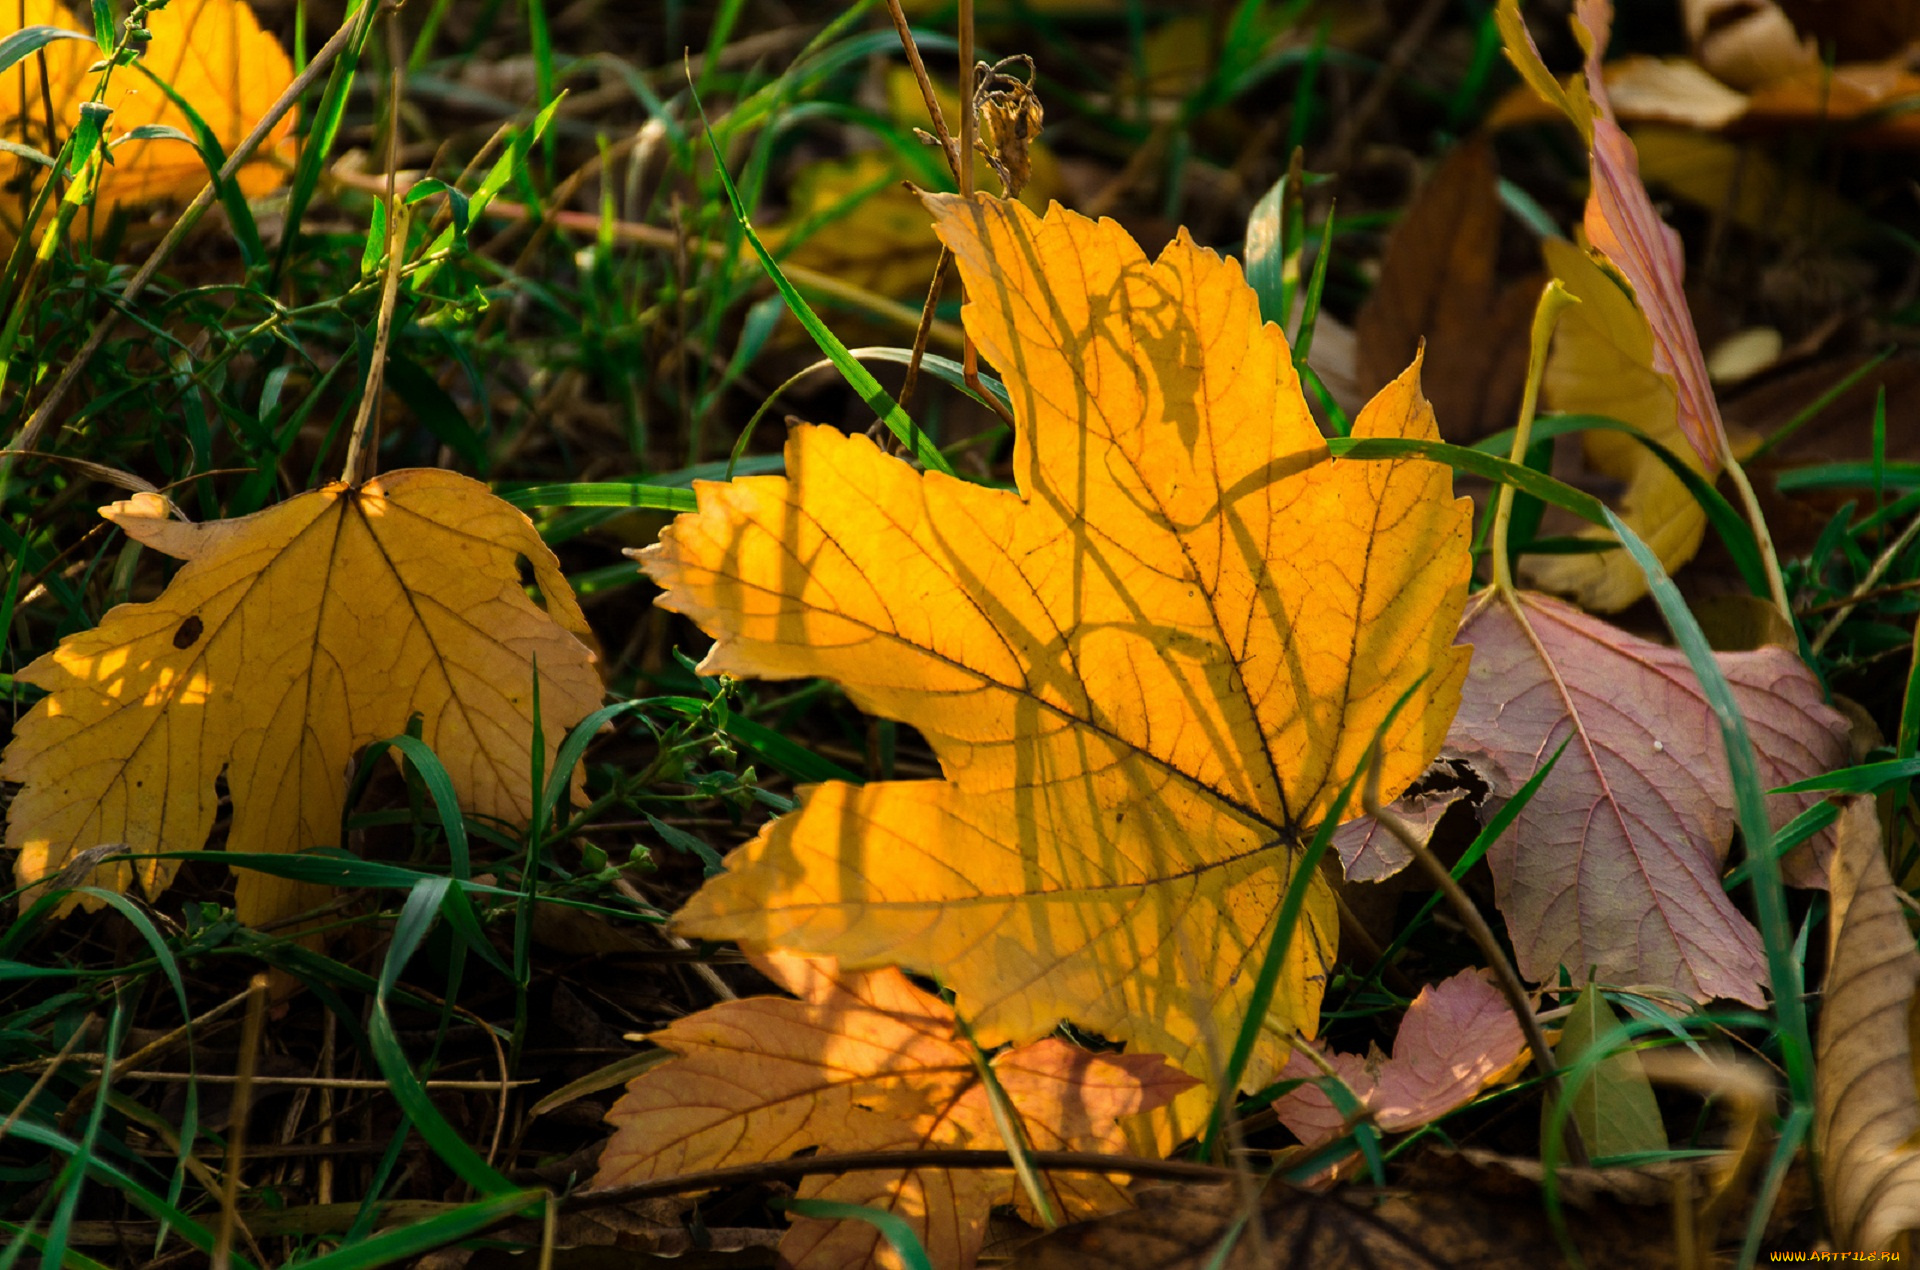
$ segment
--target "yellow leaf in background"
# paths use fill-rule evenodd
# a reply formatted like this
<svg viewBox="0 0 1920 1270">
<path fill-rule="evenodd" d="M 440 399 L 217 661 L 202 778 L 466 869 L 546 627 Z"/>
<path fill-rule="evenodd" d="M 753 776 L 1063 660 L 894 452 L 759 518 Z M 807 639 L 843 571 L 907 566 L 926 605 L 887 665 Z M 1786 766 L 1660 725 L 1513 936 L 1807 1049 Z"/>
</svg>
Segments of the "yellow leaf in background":
<svg viewBox="0 0 1920 1270">
<path fill-rule="evenodd" d="M 1543 242 L 1548 268 L 1581 302 L 1562 313 L 1542 390 L 1549 407 L 1565 413 L 1605 415 L 1632 424 L 1703 473 L 1707 469 L 1680 432 L 1677 420 L 1678 400 L 1672 378 L 1652 368 L 1652 329 L 1627 292 L 1583 251 L 1563 239 Z M 1692 558 L 1705 535 L 1706 513 L 1678 477 L 1659 458 L 1633 438 L 1617 432 L 1594 430 L 1583 435 L 1585 457 L 1592 468 L 1626 482 L 1618 506 L 1623 519 L 1646 541 L 1670 572 Z M 1627 607 L 1645 593 L 1645 577 L 1624 550 L 1596 554 L 1524 557 L 1522 563 L 1529 580 L 1541 588 L 1573 595 L 1587 608 L 1608 613 Z M 1604 531 L 1590 531 L 1589 536 L 1608 537 Z"/>
<path fill-rule="evenodd" d="M 532 698 L 537 660 L 548 767 L 566 730 L 598 706 L 602 693 L 583 618 L 556 561 L 524 515 L 470 479 L 443 470 L 395 471 L 356 488 L 336 483 L 242 519 L 195 524 L 167 519 L 164 500 L 147 493 L 101 510 L 133 540 L 186 562 L 157 600 L 115 607 L 93 631 L 68 637 L 17 676 L 49 692 L 21 721 L 0 760 L 0 779 L 24 783 L 8 810 L 7 837 L 21 886 L 44 883 L 81 850 L 118 842 L 136 856 L 203 849 L 219 806 L 214 782 L 224 773 L 234 808 L 225 846 L 235 852 L 288 852 L 337 844 L 351 764 L 365 745 L 403 733 L 416 712 L 465 809 L 486 816 L 523 821 L 531 810 Z M 245 870 L 236 893 L 240 919 L 255 926 L 308 908 L 322 889 Z M 149 859 L 94 869 L 94 883 L 125 891 L 136 877 L 150 896 L 168 886 L 180 862 Z M 546 609 L 527 597 L 517 559 L 529 560 Z"/>
<path fill-rule="evenodd" d="M 892 969 L 852 973 L 827 961 L 778 954 L 754 959 L 757 967 L 800 1000 L 763 996 L 717 1004 L 648 1036 L 676 1056 L 637 1076 L 606 1117 L 616 1128 L 597 1164 L 596 1189 L 789 1156 L 800 1150 L 912 1152 L 944 1147 L 1005 1149 L 972 1053 L 948 1005 Z M 1036 1150 L 1125 1152 L 1123 1122 L 1162 1106 L 1195 1082 L 1151 1054 L 1094 1054 L 1053 1037 L 995 1056 L 994 1072 Z M 864 1204 L 899 1215 L 912 1226 L 937 1267 L 970 1268 L 982 1246 L 992 1205 L 1027 1201 L 1011 1171 L 921 1167 L 811 1177 L 800 1183 L 800 1197 Z M 866 1222 L 798 1219 L 780 1243 L 782 1264 L 799 1270 L 901 1265 L 881 1233 Z M 1041 1174 L 1055 1211 L 1076 1218 L 1125 1208 L 1129 1202 L 1118 1180 L 1081 1172 Z"/>
<path fill-rule="evenodd" d="M 1469 651 L 1452 646 L 1468 579 L 1467 504 L 1452 497 L 1450 472 L 1428 461 L 1333 462 L 1306 408 L 1283 336 L 1265 324 L 1239 267 L 1181 236 L 1152 264 L 1119 226 L 1055 208 L 1043 219 L 999 199 L 928 196 L 941 236 L 954 249 L 967 289 L 966 328 L 1008 385 L 1018 423 L 1012 492 L 919 472 L 860 437 L 801 426 L 787 444 L 787 475 L 696 485 L 701 510 L 680 517 L 642 558 L 667 607 L 691 616 L 716 639 L 705 673 L 835 679 L 864 710 L 915 726 L 936 750 L 946 779 L 822 786 L 733 857 L 678 918 L 688 934 L 837 957 L 853 968 L 890 964 L 939 977 L 987 1046 L 1044 1035 L 1064 1017 L 1211 1079 L 1245 1012 L 1257 965 L 1299 853 L 1403 693 L 1408 701 L 1383 737 L 1382 789 L 1395 794 L 1426 769 L 1455 711 Z M 1332 893 L 1316 877 L 1247 1080 L 1259 1087 L 1280 1068 L 1295 1030 L 1312 1034 L 1336 932 Z M 1413 367 L 1358 416 L 1356 436 L 1436 436 Z"/>
<path fill-rule="evenodd" d="M 288 87 L 294 77 L 291 63 L 275 37 L 263 31 L 245 0 L 175 0 L 146 18 L 152 39 L 136 65 L 115 68 L 102 101 L 113 110 L 107 136 L 112 143 L 137 127 L 161 125 L 195 136 L 190 119 L 149 75 L 165 82 L 199 115 L 229 154 Z M 98 47 L 89 41 L 56 41 L 46 47 L 46 94 L 53 104 L 55 135 L 48 135 L 38 58 L 29 58 L 7 76 L 6 92 L 0 94 L 0 136 L 52 153 L 77 122 L 79 104 L 91 98 L 98 78 L 90 69 L 102 60 Z M 115 206 L 193 197 L 209 180 L 209 171 L 196 147 L 178 139 L 160 137 L 126 141 L 112 149 L 113 162 L 102 171 L 97 206 L 102 217 Z M 247 196 L 256 198 L 279 185 L 294 154 L 293 113 L 288 112 L 237 177 Z M 26 26 L 53 25 L 84 32 L 91 28 L 56 0 L 0 0 L 0 39 Z"/>
</svg>

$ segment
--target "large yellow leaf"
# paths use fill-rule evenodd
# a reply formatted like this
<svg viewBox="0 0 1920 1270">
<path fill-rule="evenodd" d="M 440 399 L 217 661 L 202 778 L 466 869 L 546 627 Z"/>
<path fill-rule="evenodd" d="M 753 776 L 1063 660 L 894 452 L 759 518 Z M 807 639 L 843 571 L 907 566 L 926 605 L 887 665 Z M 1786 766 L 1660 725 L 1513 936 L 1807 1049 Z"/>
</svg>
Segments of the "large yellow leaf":
<svg viewBox="0 0 1920 1270">
<path fill-rule="evenodd" d="M 161 499 L 144 494 L 101 510 L 132 539 L 186 562 L 157 600 L 115 607 L 93 631 L 69 637 L 18 675 L 49 692 L 20 723 L 0 762 L 0 779 L 24 782 L 9 811 L 6 839 L 22 886 L 43 882 L 80 850 L 119 842 L 138 855 L 204 847 L 217 810 L 215 779 L 224 773 L 234 806 L 226 847 L 237 852 L 293 851 L 336 844 L 353 757 L 367 744 L 402 733 L 417 712 L 465 807 L 484 816 L 523 820 L 530 810 L 534 678 L 537 659 L 548 766 L 564 731 L 596 707 L 602 695 L 583 617 L 554 558 L 523 514 L 468 478 L 436 469 L 399 471 L 354 488 L 338 483 L 240 519 L 196 524 L 168 519 Z M 302 909 L 316 889 L 249 871 L 239 876 L 237 903 L 241 919 L 258 924 Z M 151 859 L 98 868 L 95 883 L 123 890 L 135 879 L 152 895 L 170 883 L 178 861 Z M 517 572 L 519 557 L 529 560 L 546 609 L 529 598 Z"/>
<path fill-rule="evenodd" d="M 102 101 L 114 110 L 106 137 L 111 144 L 139 126 L 161 125 L 195 136 L 189 118 L 139 66 L 171 87 L 204 121 L 229 154 L 292 82 L 292 65 L 275 37 L 263 31 L 245 0 L 174 0 L 146 18 L 151 40 L 137 66 L 115 68 Z M 0 94 L 0 137 L 27 142 L 51 154 L 77 121 L 79 104 L 92 98 L 102 54 L 91 41 L 60 41 L 46 46 L 46 97 L 51 100 L 57 136 L 48 137 L 38 58 L 29 58 L 7 76 L 7 90 Z M 102 171 L 97 198 L 102 214 L 116 205 L 192 197 L 208 182 L 209 172 L 197 149 L 182 140 L 160 137 L 126 141 L 113 149 L 113 162 Z M 291 111 L 260 146 L 256 160 L 241 169 L 237 179 L 244 193 L 256 197 L 280 185 L 294 152 Z M 26 26 L 53 25 L 84 32 L 91 29 L 57 0 L 0 0 L 0 39 Z"/>
<path fill-rule="evenodd" d="M 937 751 L 946 780 L 822 786 L 745 848 L 685 908 L 679 926 L 703 936 L 837 956 L 853 967 L 896 964 L 940 977 L 988 1045 L 1042 1035 L 1064 1017 L 1171 1059 L 1205 1081 L 1244 1013 L 1257 962 L 1299 852 L 1403 693 L 1409 701 L 1383 739 L 1383 788 L 1402 790 L 1437 751 L 1456 707 L 1469 653 L 1451 646 L 1468 579 L 1467 512 L 1443 467 L 1420 461 L 1332 462 L 1310 417 L 1279 329 L 1263 325 L 1239 267 L 1180 237 L 1152 264 L 1119 226 L 1054 208 L 1044 219 L 997 199 L 927 198 L 965 277 L 968 330 L 1007 381 L 1018 423 L 1012 492 L 918 472 L 859 437 L 803 426 L 788 441 L 787 475 L 697 486 L 701 510 L 681 517 L 642 558 L 672 607 L 717 637 L 706 672 L 836 679 L 862 708 L 918 727 Z M 1249 1080 L 1261 1085 L 1280 1067 L 1293 1031 L 1312 1032 L 1335 931 L 1332 895 L 1315 880 Z M 1357 435 L 1434 436 L 1412 367 L 1358 417 Z"/>
<path fill-rule="evenodd" d="M 617 1129 L 600 1158 L 594 1186 L 608 1187 L 706 1169 L 778 1159 L 812 1147 L 827 1153 L 948 1147 L 1003 1148 L 986 1091 L 951 1008 L 892 969 L 851 973 L 830 962 L 775 953 L 755 963 L 800 1000 L 760 996 L 713 1006 L 649 1036 L 678 1056 L 638 1076 L 606 1117 Z M 1162 1106 L 1194 1082 L 1153 1055 L 1095 1054 L 1051 1037 L 995 1057 L 995 1074 L 1034 1149 L 1124 1152 L 1123 1120 Z M 975 1263 L 991 1206 L 1024 1198 L 1011 1172 L 920 1167 L 809 1178 L 800 1188 L 801 1196 L 865 1204 L 898 1214 L 912 1225 L 936 1265 L 961 1270 Z M 836 1270 L 901 1264 L 875 1228 L 862 1222 L 802 1220 L 781 1242 L 782 1262 L 799 1270 Z M 1088 1174 L 1046 1174 L 1046 1185 L 1056 1211 L 1079 1218 L 1127 1206 L 1126 1192 L 1111 1179 Z"/>
</svg>

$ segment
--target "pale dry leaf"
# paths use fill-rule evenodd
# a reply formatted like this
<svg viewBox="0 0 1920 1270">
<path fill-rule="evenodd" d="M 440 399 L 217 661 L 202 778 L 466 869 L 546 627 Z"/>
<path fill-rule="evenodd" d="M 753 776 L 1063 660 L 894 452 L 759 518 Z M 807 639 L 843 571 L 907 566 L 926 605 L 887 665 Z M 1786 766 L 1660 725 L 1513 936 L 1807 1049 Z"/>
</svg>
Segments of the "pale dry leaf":
<svg viewBox="0 0 1920 1270">
<path fill-rule="evenodd" d="M 114 607 L 94 630 L 68 637 L 17 676 L 49 693 L 19 722 L 0 762 L 0 778 L 24 783 L 8 810 L 7 839 L 20 886 L 34 886 L 97 842 L 124 842 L 135 858 L 95 869 L 93 883 L 124 891 L 137 879 L 148 896 L 165 889 L 181 862 L 153 857 L 204 848 L 218 808 L 216 780 L 224 774 L 234 810 L 225 845 L 234 852 L 289 852 L 336 845 L 354 757 L 368 744 L 402 734 L 415 713 L 468 811 L 512 821 L 529 816 L 536 662 L 548 767 L 565 732 L 599 704 L 602 694 L 585 622 L 559 565 L 526 516 L 473 480 L 442 470 L 396 471 L 354 488 L 336 483 L 243 518 L 195 524 L 168 519 L 164 500 L 147 493 L 101 509 L 130 539 L 185 562 L 157 600 Z M 245 870 L 237 883 L 238 916 L 258 925 L 309 907 L 325 889 Z M 518 561 L 528 561 L 546 607 L 528 598 Z"/>
<path fill-rule="evenodd" d="M 1444 736 L 1468 655 L 1451 644 L 1467 576 L 1465 508 L 1444 469 L 1423 461 L 1329 462 L 1277 328 L 1263 323 L 1238 267 L 1180 237 L 1152 264 L 1119 227 L 1055 208 L 1044 220 L 1001 200 L 928 197 L 968 285 L 967 329 L 1007 382 L 1018 423 L 1014 491 L 987 489 L 914 469 L 830 428 L 799 428 L 787 446 L 787 475 L 696 486 L 701 511 L 681 517 L 642 559 L 674 608 L 717 637 L 706 672 L 835 679 L 864 710 L 915 725 L 939 754 L 945 780 L 823 786 L 730 859 L 676 920 L 685 932 L 936 973 L 989 1045 L 1044 1035 L 1064 1017 L 1209 1078 L 1210 1052 L 1231 1043 L 1294 861 L 1398 700 L 1411 694 L 1382 743 L 1381 787 L 1393 797 L 1424 770 Z M 1335 925 L 1331 892 L 1313 883 L 1248 1081 L 1263 1085 L 1284 1059 L 1289 1035 L 1314 1028 Z M 1356 436 L 1435 436 L 1414 368 L 1381 393 L 1356 420 Z"/>
</svg>

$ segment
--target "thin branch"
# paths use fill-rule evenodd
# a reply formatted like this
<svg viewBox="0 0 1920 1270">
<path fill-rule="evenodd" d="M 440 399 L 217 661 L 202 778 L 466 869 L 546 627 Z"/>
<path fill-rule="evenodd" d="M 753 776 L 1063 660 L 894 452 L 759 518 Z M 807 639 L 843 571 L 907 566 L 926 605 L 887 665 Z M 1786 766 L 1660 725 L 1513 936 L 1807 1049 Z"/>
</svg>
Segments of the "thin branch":
<svg viewBox="0 0 1920 1270">
<path fill-rule="evenodd" d="M 571 1212 L 754 1182 L 787 1181 L 823 1174 L 930 1169 L 977 1169 L 1010 1170 L 1014 1165 L 1009 1151 L 945 1148 L 913 1151 L 885 1150 L 814 1156 L 713 1169 L 627 1185 L 576 1192 L 561 1199 L 561 1211 Z M 1186 1161 L 1164 1160 L 1086 1152 L 1032 1151 L 1027 1154 L 1034 1167 L 1049 1171 L 1096 1174 L 1120 1174 L 1143 1179 L 1213 1183 L 1232 1182 L 1234 1169 Z"/>
</svg>

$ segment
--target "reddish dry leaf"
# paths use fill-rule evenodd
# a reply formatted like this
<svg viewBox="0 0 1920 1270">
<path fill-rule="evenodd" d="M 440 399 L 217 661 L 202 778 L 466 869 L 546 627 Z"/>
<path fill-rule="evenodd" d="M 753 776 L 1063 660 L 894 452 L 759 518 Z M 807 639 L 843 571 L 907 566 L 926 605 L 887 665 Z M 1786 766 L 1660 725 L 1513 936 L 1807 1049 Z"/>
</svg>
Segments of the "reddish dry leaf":
<svg viewBox="0 0 1920 1270">
<path fill-rule="evenodd" d="M 1662 984 L 1701 999 L 1728 997 L 1759 1004 L 1765 975 L 1757 933 L 1728 899 L 1720 877 L 1734 828 L 1732 791 L 1719 730 L 1683 653 L 1639 639 L 1543 595 L 1487 590 L 1470 602 L 1460 639 L 1476 649 L 1446 754 L 1472 763 L 1489 783 L 1493 800 L 1507 799 L 1565 741 L 1570 741 L 1555 770 L 1488 856 L 1523 975 L 1541 982 L 1564 965 L 1580 980 L 1591 967 L 1610 982 Z M 1770 788 L 1829 770 L 1847 761 L 1847 730 L 1843 717 L 1824 704 L 1817 681 L 1789 651 L 1767 648 L 1717 656 L 1752 731 L 1762 779 Z M 1804 848 L 1787 858 L 1792 882 L 1814 885 L 1821 864 Z M 1805 795 L 1770 799 L 1774 823 L 1782 824 L 1814 800 Z"/>
<path fill-rule="evenodd" d="M 778 1159 L 812 1148 L 833 1152 L 941 1147 L 1001 1147 L 987 1098 L 951 1009 L 892 969 L 855 973 L 829 962 L 776 952 L 754 963 L 801 999 L 759 997 L 724 1003 L 676 1022 L 649 1038 L 678 1055 L 637 1077 L 607 1117 L 617 1129 L 601 1158 L 594 1186 L 605 1187 L 730 1165 Z M 1127 1147 L 1121 1121 L 1164 1105 L 1196 1083 L 1153 1055 L 1093 1054 L 1051 1037 L 998 1056 L 994 1068 L 1036 1149 L 1120 1152 Z M 916 1169 L 816 1177 L 801 1185 L 801 1196 L 864 1204 L 900 1214 L 913 1225 L 937 1266 L 969 1267 L 979 1252 L 989 1208 L 1019 1199 L 1011 1171 Z M 781 1242 L 782 1263 L 806 1270 L 898 1264 L 885 1240 L 869 1224 L 801 1219 Z M 1126 1206 L 1124 1191 L 1107 1178 L 1076 1174 L 1047 1177 L 1054 1204 L 1065 1213 L 1084 1216 Z"/>
<path fill-rule="evenodd" d="M 1408 1008 L 1396 1036 L 1391 1056 L 1329 1053 L 1326 1060 L 1371 1113 L 1373 1122 L 1383 1131 L 1396 1132 L 1424 1125 L 1470 1102 L 1487 1085 L 1515 1066 L 1526 1052 L 1525 1040 L 1503 995 L 1483 970 L 1467 970 L 1422 990 Z M 1331 1141 L 1345 1131 L 1346 1120 L 1320 1086 L 1301 1086 L 1272 1104 L 1278 1118 L 1310 1148 Z M 1296 1051 L 1285 1070 L 1285 1077 L 1312 1080 L 1322 1075 L 1318 1066 Z"/>
</svg>

